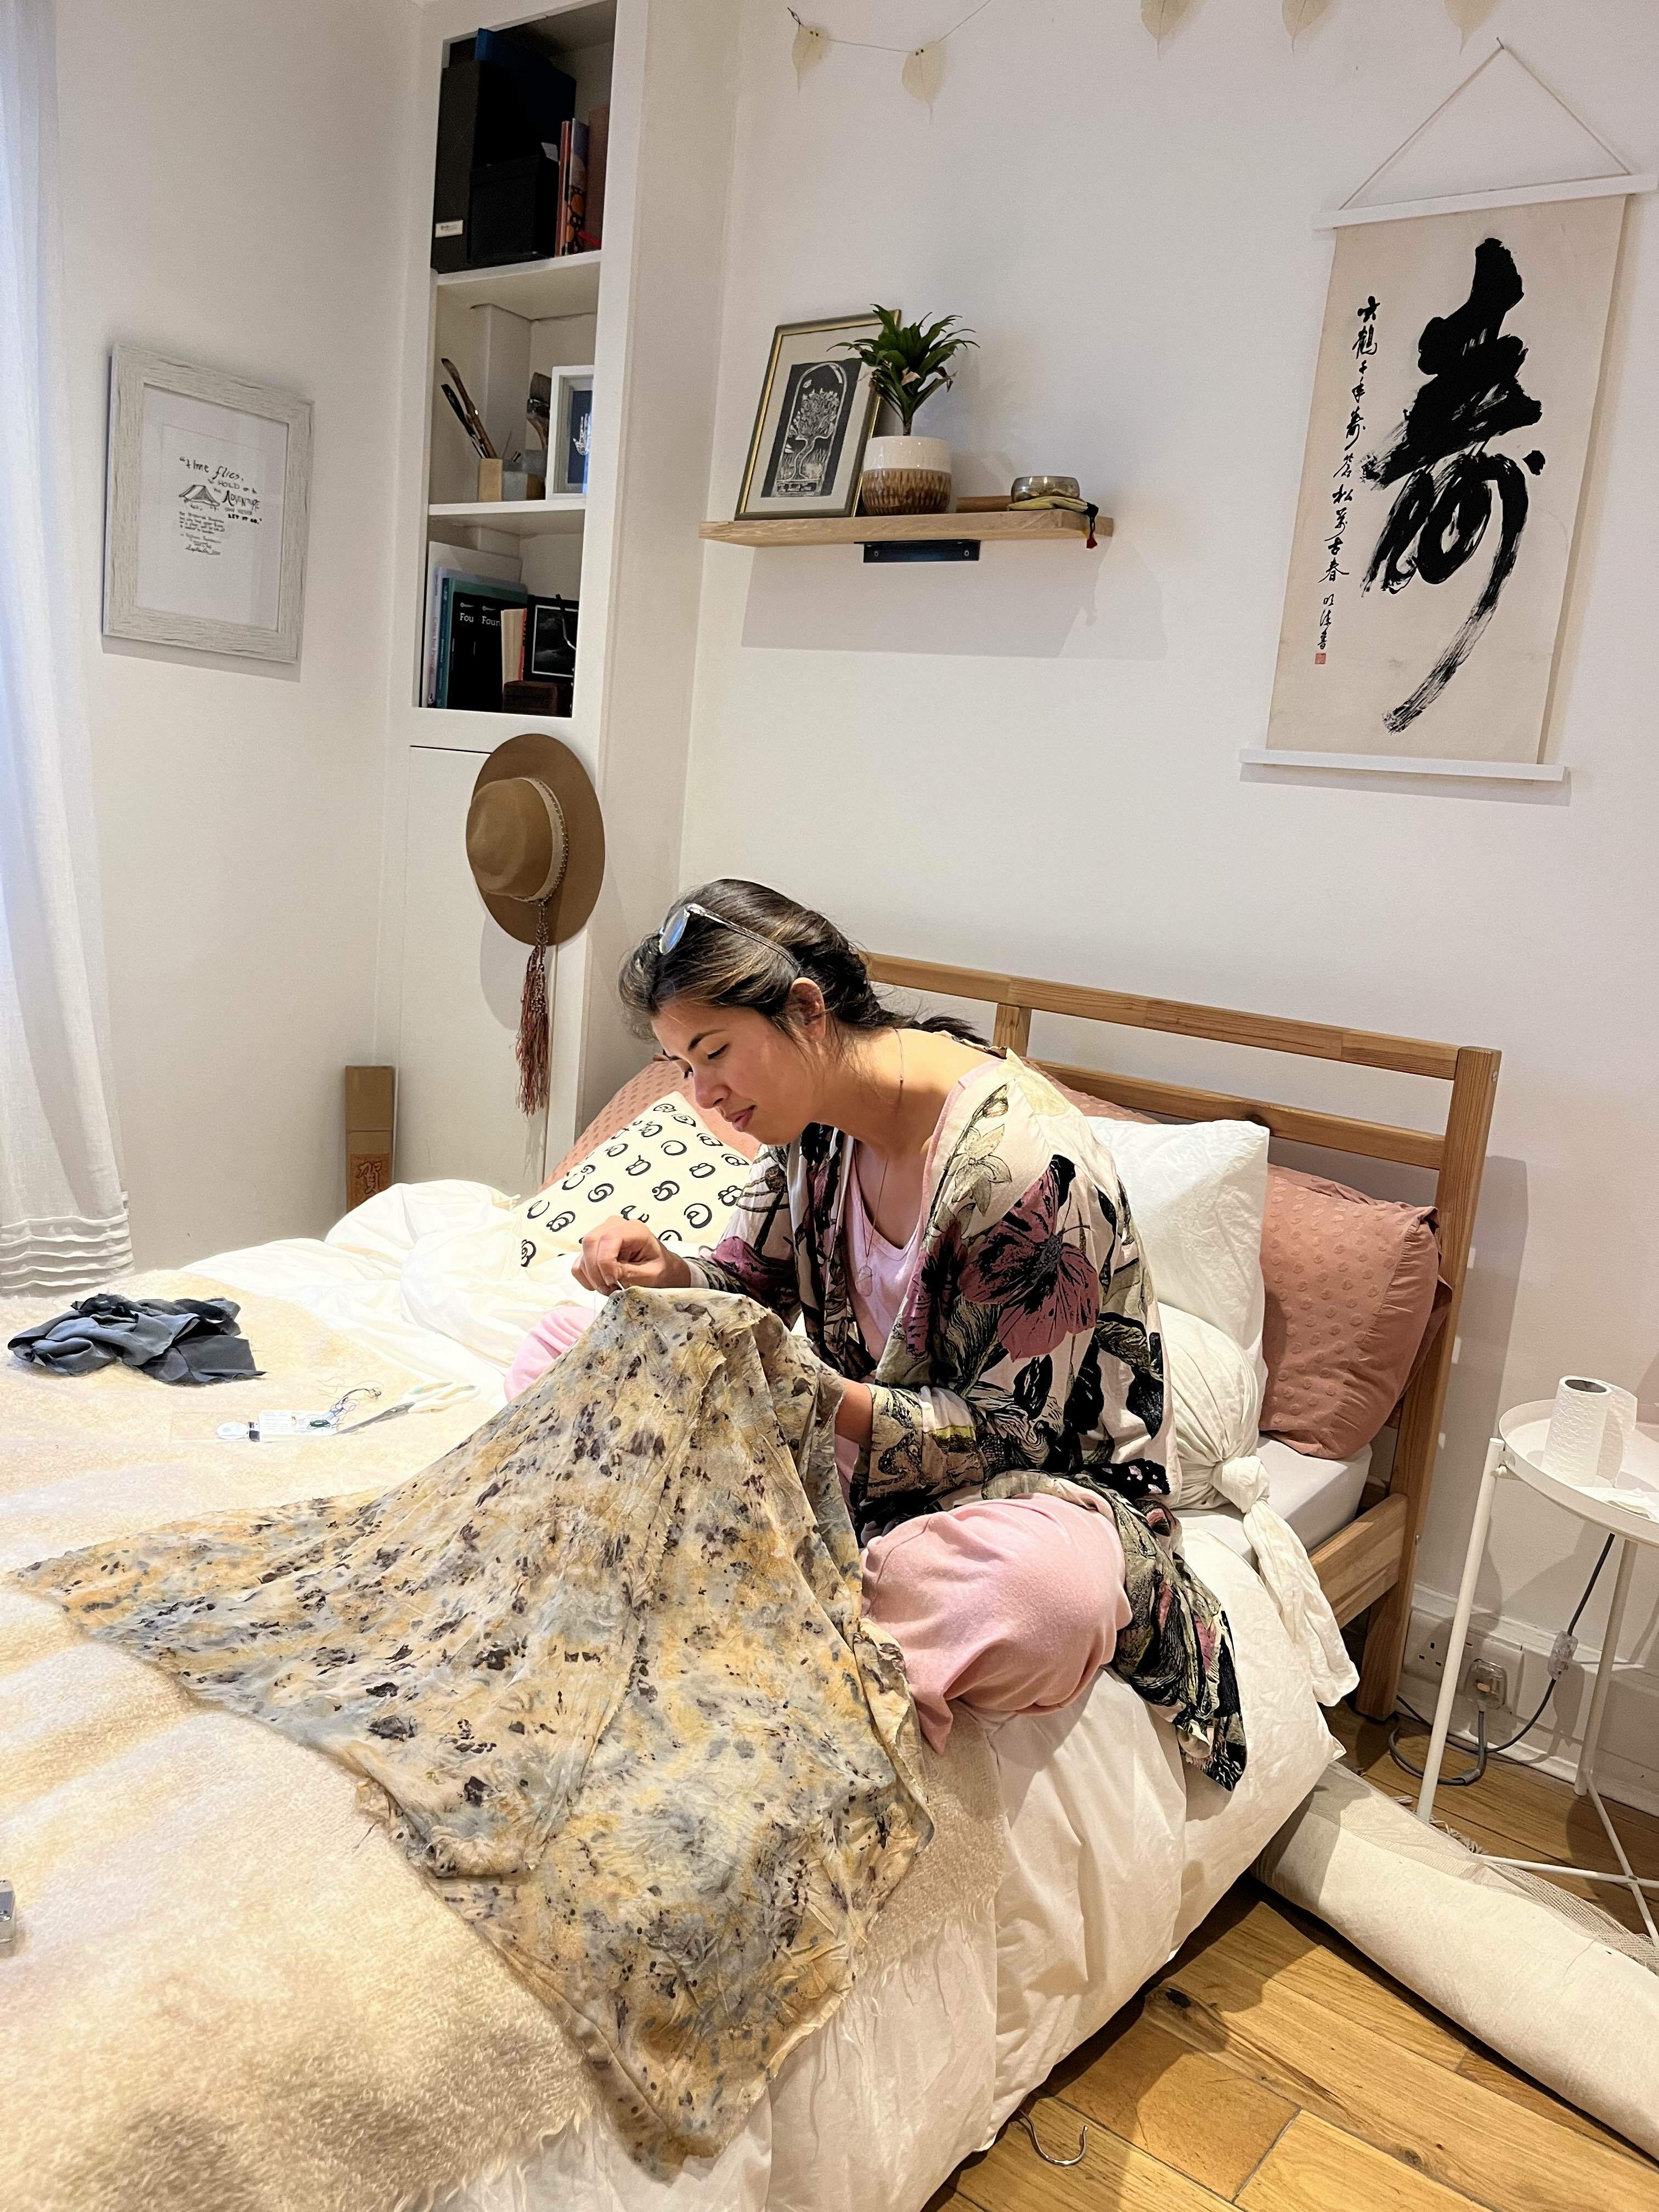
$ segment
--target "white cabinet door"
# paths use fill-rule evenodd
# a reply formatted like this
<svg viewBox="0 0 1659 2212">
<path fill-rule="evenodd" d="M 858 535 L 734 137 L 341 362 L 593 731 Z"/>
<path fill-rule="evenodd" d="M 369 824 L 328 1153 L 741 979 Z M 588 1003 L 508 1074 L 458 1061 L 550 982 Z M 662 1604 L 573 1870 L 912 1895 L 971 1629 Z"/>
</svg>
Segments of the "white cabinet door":
<svg viewBox="0 0 1659 2212">
<path fill-rule="evenodd" d="M 497 927 L 479 899 L 465 858 L 464 827 L 480 761 L 475 754 L 415 748 L 410 750 L 398 1089 L 398 1176 L 406 1182 L 451 1176 L 477 1180 L 513 1194 L 539 1183 L 544 1121 L 529 1124 L 518 1110 L 515 1045 L 527 948 Z"/>
</svg>

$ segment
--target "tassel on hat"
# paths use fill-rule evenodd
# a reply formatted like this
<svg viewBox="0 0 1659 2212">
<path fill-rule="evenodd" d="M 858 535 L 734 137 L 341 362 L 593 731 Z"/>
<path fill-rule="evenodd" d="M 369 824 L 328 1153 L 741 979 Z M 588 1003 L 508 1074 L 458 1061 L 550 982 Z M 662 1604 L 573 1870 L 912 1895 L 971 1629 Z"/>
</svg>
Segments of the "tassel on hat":
<svg viewBox="0 0 1659 2212">
<path fill-rule="evenodd" d="M 546 900 L 537 900 L 537 934 L 526 965 L 516 1052 L 520 1072 L 519 1107 L 527 1118 L 545 1109 L 550 1101 L 550 1013 L 547 987 L 547 952 Z"/>
</svg>

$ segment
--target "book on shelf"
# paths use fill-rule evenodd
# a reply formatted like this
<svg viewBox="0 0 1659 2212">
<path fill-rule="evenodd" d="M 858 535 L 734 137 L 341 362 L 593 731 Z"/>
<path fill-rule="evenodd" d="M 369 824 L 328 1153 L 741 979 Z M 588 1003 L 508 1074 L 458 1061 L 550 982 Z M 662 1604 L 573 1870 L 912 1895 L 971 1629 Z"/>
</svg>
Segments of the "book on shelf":
<svg viewBox="0 0 1659 2212">
<path fill-rule="evenodd" d="M 424 707 L 438 705 L 438 665 L 442 606 L 442 587 L 445 578 L 474 579 L 481 582 L 518 584 L 521 577 L 521 559 L 517 556 L 489 553 L 435 541 L 428 544 L 424 630 L 420 699 Z"/>
<path fill-rule="evenodd" d="M 589 131 L 587 124 L 568 119 L 560 125 L 558 199 L 555 254 L 560 256 L 586 250 L 586 189 Z"/>
<path fill-rule="evenodd" d="M 446 577 L 441 587 L 437 705 L 441 708 L 495 712 L 501 707 L 501 616 L 504 606 L 524 607 L 528 598 L 522 586 L 471 578 Z"/>
<path fill-rule="evenodd" d="M 501 677 L 503 687 L 520 680 L 523 674 L 524 642 L 527 608 L 517 606 L 502 606 L 501 618 Z"/>
<path fill-rule="evenodd" d="M 586 172 L 586 199 L 584 244 L 586 250 L 599 250 L 602 242 L 610 117 L 611 112 L 608 102 L 592 108 L 587 118 L 588 143 Z"/>
</svg>

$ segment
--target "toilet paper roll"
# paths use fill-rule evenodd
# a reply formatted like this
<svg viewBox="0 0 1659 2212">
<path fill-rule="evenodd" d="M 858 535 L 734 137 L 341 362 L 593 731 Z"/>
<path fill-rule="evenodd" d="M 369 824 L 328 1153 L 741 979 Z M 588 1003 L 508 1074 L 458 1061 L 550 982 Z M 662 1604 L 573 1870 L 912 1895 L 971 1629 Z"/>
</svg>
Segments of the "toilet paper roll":
<svg viewBox="0 0 1659 2212">
<path fill-rule="evenodd" d="M 1597 1378 L 1570 1375 L 1559 1384 L 1541 1460 L 1548 1474 L 1572 1482 L 1610 1484 L 1618 1480 L 1626 1438 L 1633 1432 L 1638 1402 L 1632 1393 Z"/>
</svg>

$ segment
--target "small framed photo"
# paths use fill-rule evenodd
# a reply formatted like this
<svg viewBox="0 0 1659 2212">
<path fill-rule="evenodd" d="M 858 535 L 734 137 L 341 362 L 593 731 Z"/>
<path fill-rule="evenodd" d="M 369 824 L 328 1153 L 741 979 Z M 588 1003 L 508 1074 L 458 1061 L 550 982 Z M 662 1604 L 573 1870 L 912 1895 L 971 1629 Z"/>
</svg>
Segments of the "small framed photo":
<svg viewBox="0 0 1659 2212">
<path fill-rule="evenodd" d="M 105 635 L 278 662 L 297 662 L 301 644 L 312 439 L 312 403 L 297 395 L 122 344 L 113 349 L 110 392 L 103 621 Z"/>
<path fill-rule="evenodd" d="M 876 411 L 877 399 L 869 369 L 839 347 L 843 341 L 876 333 L 879 322 L 867 315 L 781 325 L 775 333 L 736 512 L 736 520 L 797 516 L 848 516 L 856 507 L 863 454 Z"/>
<path fill-rule="evenodd" d="M 591 430 L 591 413 L 593 373 L 592 368 L 561 369 L 556 375 L 552 416 L 548 492 L 584 494 L 587 491 Z"/>
</svg>

